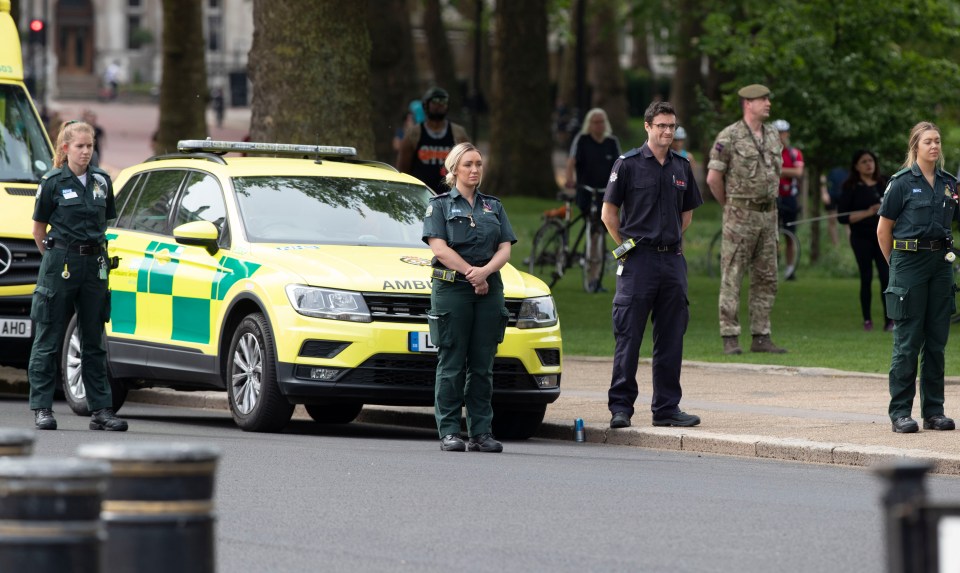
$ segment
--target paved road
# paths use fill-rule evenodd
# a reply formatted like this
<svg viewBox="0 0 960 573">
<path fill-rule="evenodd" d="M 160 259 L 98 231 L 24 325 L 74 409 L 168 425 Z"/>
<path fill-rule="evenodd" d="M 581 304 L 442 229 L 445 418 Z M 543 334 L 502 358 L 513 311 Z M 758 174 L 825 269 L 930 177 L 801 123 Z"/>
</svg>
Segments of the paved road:
<svg viewBox="0 0 960 573">
<path fill-rule="evenodd" d="M 535 439 L 510 445 L 503 455 L 440 452 L 433 431 L 364 424 L 325 427 L 296 419 L 284 434 L 254 434 L 239 432 L 225 412 L 132 404 L 123 408 L 132 430 L 124 435 L 88 431 L 85 419 L 68 414 L 65 404 L 57 403 L 61 431 L 37 433 L 37 456 L 70 456 L 80 444 L 108 441 L 184 441 L 216 445 L 223 450 L 216 491 L 219 572 L 375 571 L 601 571 L 751 572 L 880 571 L 883 563 L 882 525 L 879 501 L 883 485 L 867 470 Z M 32 420 L 21 399 L 0 400 L 0 417 L 5 425 L 29 426 Z M 960 479 L 934 476 L 928 481 L 933 499 L 960 500 Z"/>
</svg>

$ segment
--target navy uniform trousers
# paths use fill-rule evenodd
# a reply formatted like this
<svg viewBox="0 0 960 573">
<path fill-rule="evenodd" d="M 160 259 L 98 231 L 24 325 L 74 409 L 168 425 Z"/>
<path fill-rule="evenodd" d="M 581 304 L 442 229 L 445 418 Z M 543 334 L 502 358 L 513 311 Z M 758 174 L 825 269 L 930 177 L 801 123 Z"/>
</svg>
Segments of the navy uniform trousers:
<svg viewBox="0 0 960 573">
<path fill-rule="evenodd" d="M 668 417 L 679 411 L 678 405 L 682 396 L 680 381 L 683 339 L 689 320 L 687 293 L 687 271 L 685 259 L 682 254 L 675 251 L 658 252 L 653 248 L 638 246 L 628 254 L 617 282 L 612 314 L 613 329 L 616 342 L 611 386 L 608 395 L 608 403 L 611 413 L 624 412 L 632 417 L 638 392 L 637 373 L 640 348 L 648 318 L 652 316 L 653 334 L 652 387 L 651 409 L 655 419 Z"/>
</svg>

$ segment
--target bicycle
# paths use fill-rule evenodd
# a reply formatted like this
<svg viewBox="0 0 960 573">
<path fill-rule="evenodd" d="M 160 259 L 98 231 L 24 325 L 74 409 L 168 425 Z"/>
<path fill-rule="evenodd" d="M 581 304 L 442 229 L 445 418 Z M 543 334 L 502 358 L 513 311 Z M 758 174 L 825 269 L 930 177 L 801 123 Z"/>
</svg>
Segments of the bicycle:
<svg viewBox="0 0 960 573">
<path fill-rule="evenodd" d="M 564 192 L 558 193 L 558 200 L 564 201 L 564 206 L 543 212 L 544 222 L 535 234 L 531 254 L 526 261 L 530 273 L 540 277 L 552 287 L 563 277 L 567 270 L 577 263 L 582 269 L 583 288 L 587 292 L 594 292 L 589 270 L 597 264 L 602 277 L 606 258 L 605 248 L 596 249 L 592 241 L 583 238 L 595 233 L 606 233 L 605 227 L 600 223 L 596 197 L 605 190 L 583 185 L 577 187 L 591 193 L 589 216 L 579 215 L 573 218 L 573 205 L 575 196 Z M 572 228 L 582 223 L 575 240 L 571 243 L 570 239 Z"/>
<path fill-rule="evenodd" d="M 794 232 L 784 227 L 778 227 L 778 270 L 782 278 L 786 279 L 795 272 L 801 257 L 801 243 Z M 710 243 L 707 253 L 706 267 L 708 276 L 713 277 L 719 275 L 721 246 L 723 232 L 722 229 L 715 234 Z M 787 256 L 788 250 L 786 246 L 788 242 L 793 244 L 793 255 L 788 261 Z"/>
</svg>

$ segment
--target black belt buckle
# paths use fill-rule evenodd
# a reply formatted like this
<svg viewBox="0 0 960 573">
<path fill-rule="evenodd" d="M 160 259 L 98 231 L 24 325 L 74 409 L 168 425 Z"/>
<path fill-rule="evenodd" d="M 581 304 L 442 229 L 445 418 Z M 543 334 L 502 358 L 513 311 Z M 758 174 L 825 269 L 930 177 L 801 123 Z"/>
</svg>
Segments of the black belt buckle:
<svg viewBox="0 0 960 573">
<path fill-rule="evenodd" d="M 912 240 L 902 240 L 894 239 L 893 243 L 893 247 L 895 250 L 910 251 L 918 251 L 918 241 L 914 239 Z"/>
<path fill-rule="evenodd" d="M 456 271 L 448 269 L 434 268 L 432 270 L 432 278 L 441 280 L 453 283 L 456 279 Z"/>
<path fill-rule="evenodd" d="M 671 248 L 667 245 L 665 245 L 661 244 L 656 246 L 657 253 L 658 252 L 667 252 Z"/>
</svg>

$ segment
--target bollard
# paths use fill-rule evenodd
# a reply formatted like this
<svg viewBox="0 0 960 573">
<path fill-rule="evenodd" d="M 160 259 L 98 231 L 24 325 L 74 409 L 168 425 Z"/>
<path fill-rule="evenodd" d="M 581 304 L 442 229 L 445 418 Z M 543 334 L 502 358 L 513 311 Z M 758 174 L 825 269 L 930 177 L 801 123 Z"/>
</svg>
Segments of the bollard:
<svg viewBox="0 0 960 573">
<path fill-rule="evenodd" d="M 215 545 L 213 501 L 216 463 L 220 452 L 214 447 L 185 444 L 142 443 L 138 444 L 103 444 L 82 445 L 78 450 L 79 457 L 109 462 L 110 470 L 101 515 L 108 536 L 103 550 L 109 573 L 214 573 L 215 569 Z"/>
<path fill-rule="evenodd" d="M 585 442 L 585 434 L 584 423 L 582 418 L 576 418 L 574 422 L 574 438 L 575 442 Z"/>
<path fill-rule="evenodd" d="M 108 464 L 86 460 L 6 457 L 0 460 L 0 571 L 39 573 L 100 573 L 102 569 L 102 549 L 104 534 L 100 519 L 100 508 L 109 469 Z"/>
<path fill-rule="evenodd" d="M 35 432 L 31 430 L 12 428 L 0 428 L 0 456 L 28 456 L 32 454 Z"/>
<path fill-rule="evenodd" d="M 888 573 L 925 573 L 930 570 L 927 565 L 930 558 L 926 555 L 927 535 L 935 535 L 936 532 L 927 532 L 923 512 L 926 502 L 925 475 L 933 467 L 929 462 L 918 460 L 903 459 L 875 468 L 875 473 L 887 480 L 889 486 L 882 499 L 885 512 Z"/>
</svg>

